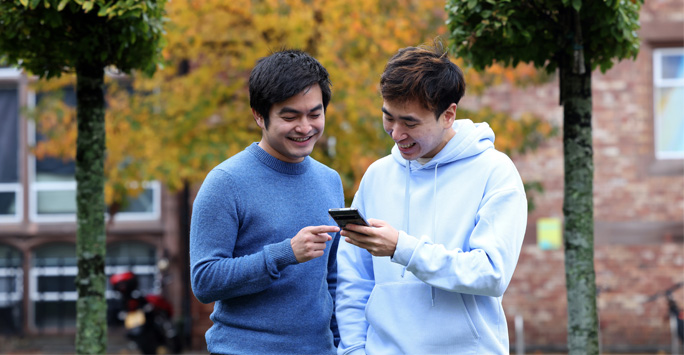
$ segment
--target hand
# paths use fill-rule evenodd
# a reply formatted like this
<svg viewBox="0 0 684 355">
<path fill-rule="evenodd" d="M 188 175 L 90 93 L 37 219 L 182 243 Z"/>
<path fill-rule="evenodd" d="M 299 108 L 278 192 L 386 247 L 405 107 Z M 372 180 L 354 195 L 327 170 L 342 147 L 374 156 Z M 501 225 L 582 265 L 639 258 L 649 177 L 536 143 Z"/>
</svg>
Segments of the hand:
<svg viewBox="0 0 684 355">
<path fill-rule="evenodd" d="M 341 235 L 345 237 L 345 241 L 368 251 L 374 256 L 393 256 L 397 244 L 399 232 L 388 223 L 384 221 L 375 219 L 369 219 L 368 221 L 371 227 L 349 224 L 342 230 Z"/>
<path fill-rule="evenodd" d="M 297 261 L 301 263 L 314 259 L 323 255 L 326 247 L 326 242 L 332 240 L 332 238 L 328 233 L 335 233 L 339 231 L 339 227 L 333 226 L 322 225 L 320 226 L 311 226 L 301 229 L 291 240 L 291 246 Z"/>
</svg>

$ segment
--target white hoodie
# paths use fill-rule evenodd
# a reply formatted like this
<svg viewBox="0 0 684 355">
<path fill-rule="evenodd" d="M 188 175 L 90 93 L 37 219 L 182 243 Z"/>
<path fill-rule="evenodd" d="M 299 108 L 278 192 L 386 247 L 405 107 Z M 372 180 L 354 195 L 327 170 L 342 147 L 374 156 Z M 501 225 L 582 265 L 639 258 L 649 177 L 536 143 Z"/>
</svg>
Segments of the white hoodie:
<svg viewBox="0 0 684 355">
<path fill-rule="evenodd" d="M 424 165 L 404 159 L 395 145 L 391 155 L 378 160 L 369 167 L 361 182 L 352 205 L 360 210 L 365 217 L 384 220 L 400 231 L 397 247 L 393 257 L 373 257 L 367 251 L 340 240 L 338 252 L 338 286 L 336 300 L 336 313 L 341 339 L 337 354 L 507 354 L 509 350 L 507 323 L 501 303 L 502 296 L 510 281 L 518 259 L 527 223 L 527 203 L 522 182 L 512 160 L 493 148 L 494 134 L 486 123 L 475 124 L 469 120 L 457 120 L 453 127 L 457 133 L 437 155 Z"/>
</svg>

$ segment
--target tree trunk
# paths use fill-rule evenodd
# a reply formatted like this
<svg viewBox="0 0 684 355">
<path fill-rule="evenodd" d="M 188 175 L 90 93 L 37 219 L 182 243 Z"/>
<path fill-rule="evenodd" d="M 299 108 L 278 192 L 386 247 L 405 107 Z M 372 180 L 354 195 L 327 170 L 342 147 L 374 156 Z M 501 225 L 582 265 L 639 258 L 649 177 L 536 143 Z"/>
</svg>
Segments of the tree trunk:
<svg viewBox="0 0 684 355">
<path fill-rule="evenodd" d="M 104 71 L 102 66 L 81 63 L 76 67 L 77 79 L 77 120 L 78 130 L 76 164 L 77 197 L 77 246 L 78 272 L 76 283 L 78 292 L 77 309 L 77 319 L 76 350 L 77 354 L 105 354 L 107 344 L 106 303 L 105 299 L 106 279 L 104 272 L 106 245 L 104 215 L 105 217 L 104 184 L 105 133 Z"/>
<path fill-rule="evenodd" d="M 563 138 L 565 179 L 563 208 L 565 220 L 564 232 L 565 264 L 568 307 L 568 346 L 570 354 L 598 354 L 598 323 L 596 303 L 596 289 L 593 256 L 594 252 L 593 223 L 593 157 L 591 120 L 592 116 L 591 75 L 590 66 L 586 64 L 587 69 L 582 73 L 577 70 L 576 61 L 566 60 L 560 65 L 561 77 L 561 91 L 564 116 Z"/>
</svg>

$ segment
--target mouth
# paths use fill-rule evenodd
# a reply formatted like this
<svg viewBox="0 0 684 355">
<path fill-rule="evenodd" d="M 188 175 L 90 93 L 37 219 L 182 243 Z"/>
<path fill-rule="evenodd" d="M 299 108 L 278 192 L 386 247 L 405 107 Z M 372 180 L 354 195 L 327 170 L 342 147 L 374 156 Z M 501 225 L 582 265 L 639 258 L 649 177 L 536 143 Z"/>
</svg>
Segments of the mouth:
<svg viewBox="0 0 684 355">
<path fill-rule="evenodd" d="M 415 143 L 405 144 L 396 143 L 399 148 L 402 149 L 409 149 L 415 145 L 417 143 L 413 142 Z"/>
<path fill-rule="evenodd" d="M 287 138 L 293 141 L 298 143 L 302 143 L 310 140 L 313 136 L 309 136 L 305 137 L 289 137 Z"/>
</svg>

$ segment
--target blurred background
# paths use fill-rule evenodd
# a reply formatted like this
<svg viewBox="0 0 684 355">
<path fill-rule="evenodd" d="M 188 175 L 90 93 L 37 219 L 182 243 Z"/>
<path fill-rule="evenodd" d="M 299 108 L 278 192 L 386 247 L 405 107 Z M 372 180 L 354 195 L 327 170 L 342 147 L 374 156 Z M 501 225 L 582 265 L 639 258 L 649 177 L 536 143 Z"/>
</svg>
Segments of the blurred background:
<svg viewBox="0 0 684 355">
<path fill-rule="evenodd" d="M 334 94 L 327 112 L 325 133 L 312 156 L 340 172 L 349 204 L 368 165 L 388 153 L 393 143 L 382 129 L 378 82 L 386 61 L 400 48 L 448 39 L 444 1 L 423 0 L 221 1 L 217 0 L 173 1 L 167 3 L 165 66 L 153 76 L 122 75 L 114 69 L 107 71 L 107 128 L 106 199 L 108 205 L 106 275 L 133 270 L 143 292 L 163 295 L 170 303 L 187 352 L 205 352 L 204 332 L 212 325 L 209 316 L 213 306 L 199 304 L 189 286 L 188 233 L 194 195 L 210 169 L 261 137 L 249 110 L 247 79 L 256 60 L 280 48 L 300 48 L 312 54 L 330 71 Z M 683 348 L 672 335 L 666 289 L 681 309 L 684 303 L 684 257 L 684 3 L 680 0 L 651 0 L 641 6 L 641 48 L 637 59 L 622 61 L 604 74 L 593 73 L 593 105 L 595 257 L 601 348 L 604 353 L 669 353 Z M 75 79 L 72 74 L 48 81 L 38 80 L 14 68 L 0 66 L 0 353 L 71 353 L 75 331 L 76 272 Z M 478 73 L 457 57 L 453 59 L 465 72 L 468 88 L 458 110 L 459 118 L 489 122 L 496 134 L 495 146 L 512 157 L 526 184 L 530 208 L 527 232 L 518 266 L 503 301 L 508 320 L 512 352 L 550 353 L 567 351 L 567 318 L 562 227 L 563 179 L 562 108 L 559 104 L 558 77 L 524 64 L 513 67 L 494 65 Z M 117 293 L 108 291 L 109 353 L 134 352 L 125 339 L 122 321 L 118 317 Z"/>
</svg>

